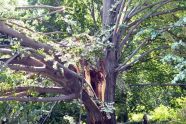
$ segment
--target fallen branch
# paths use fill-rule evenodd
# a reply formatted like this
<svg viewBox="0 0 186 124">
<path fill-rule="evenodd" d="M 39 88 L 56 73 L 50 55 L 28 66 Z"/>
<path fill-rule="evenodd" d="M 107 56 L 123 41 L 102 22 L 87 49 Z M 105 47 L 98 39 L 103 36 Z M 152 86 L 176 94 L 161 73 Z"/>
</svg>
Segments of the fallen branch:
<svg viewBox="0 0 186 124">
<path fill-rule="evenodd" d="M 64 9 L 67 7 L 61 6 L 56 6 L 58 7 L 46 5 L 34 5 L 32 6 L 19 6 L 15 8 L 18 9 L 46 9 L 53 10 Z"/>
<path fill-rule="evenodd" d="M 15 37 L 21 40 L 20 41 L 20 42 L 22 46 L 25 46 L 30 47 L 37 50 L 41 49 L 45 49 L 43 50 L 47 53 L 49 53 L 49 51 L 54 51 L 52 47 L 48 44 L 45 44 L 37 42 L 36 41 L 32 39 L 17 31 L 16 31 L 5 24 L 4 22 L 0 21 L 0 32 L 4 33 L 10 36 Z"/>
<path fill-rule="evenodd" d="M 18 65 L 7 65 L 10 69 L 18 71 L 22 71 L 31 72 L 35 72 L 40 73 L 41 72 L 45 72 L 46 70 L 45 66 L 41 67 L 30 66 Z"/>
<path fill-rule="evenodd" d="M 1 89 L 1 93 L 2 91 L 4 96 L 5 96 L 15 93 L 17 93 L 25 91 L 34 91 L 40 93 L 55 93 L 66 94 L 66 92 L 64 88 L 60 87 L 45 87 L 31 86 L 26 86 L 22 87 L 21 86 L 17 87 L 6 90 Z"/>
<path fill-rule="evenodd" d="M 10 49 L 4 48 L 0 48 L 0 53 L 5 54 L 12 54 L 14 52 Z"/>
<path fill-rule="evenodd" d="M 71 100 L 77 98 L 78 98 L 76 94 L 72 94 L 68 95 L 64 95 L 66 96 L 63 95 L 54 97 L 10 97 L 12 96 L 8 97 L 0 97 L 0 101 L 13 101 L 28 102 L 47 102 L 62 101 Z"/>
</svg>

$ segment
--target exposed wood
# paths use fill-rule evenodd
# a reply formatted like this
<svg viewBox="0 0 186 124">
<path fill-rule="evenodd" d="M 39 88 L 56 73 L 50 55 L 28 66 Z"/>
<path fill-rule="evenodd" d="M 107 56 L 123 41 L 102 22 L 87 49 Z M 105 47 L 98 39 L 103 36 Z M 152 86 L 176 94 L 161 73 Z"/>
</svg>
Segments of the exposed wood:
<svg viewBox="0 0 186 124">
<path fill-rule="evenodd" d="M 91 86 L 92 86 L 94 91 L 95 91 L 96 94 L 99 99 L 99 100 L 104 101 L 105 86 L 106 81 L 105 83 L 105 77 L 103 72 L 101 71 L 96 70 L 92 70 L 90 71 L 91 81 Z"/>
</svg>

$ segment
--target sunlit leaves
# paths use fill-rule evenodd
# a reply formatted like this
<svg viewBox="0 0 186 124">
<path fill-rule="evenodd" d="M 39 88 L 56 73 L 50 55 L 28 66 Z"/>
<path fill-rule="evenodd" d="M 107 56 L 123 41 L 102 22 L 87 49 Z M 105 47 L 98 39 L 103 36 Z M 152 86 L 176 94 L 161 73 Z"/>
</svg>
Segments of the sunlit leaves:
<svg viewBox="0 0 186 124">
<path fill-rule="evenodd" d="M 3 1 L 5 0 L 0 0 L 0 18 L 5 17 L 12 15 L 14 10 L 16 1 L 15 0 L 11 0 Z"/>
</svg>

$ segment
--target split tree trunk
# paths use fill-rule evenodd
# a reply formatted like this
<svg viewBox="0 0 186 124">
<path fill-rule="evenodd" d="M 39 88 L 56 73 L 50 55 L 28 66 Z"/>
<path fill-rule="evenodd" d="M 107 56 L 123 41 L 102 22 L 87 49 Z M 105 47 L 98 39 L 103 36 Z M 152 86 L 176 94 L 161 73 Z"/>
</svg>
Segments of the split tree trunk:
<svg viewBox="0 0 186 124">
<path fill-rule="evenodd" d="M 108 104 L 109 102 L 110 104 L 114 103 L 115 99 L 115 89 L 117 74 L 114 70 L 117 65 L 116 52 L 115 50 L 109 48 L 106 56 L 103 61 L 104 62 L 100 64 L 100 70 L 94 71 L 96 70 L 90 71 L 90 73 L 91 81 L 90 81 L 93 88 L 100 101 L 101 101 Z M 88 107 L 87 109 L 87 117 L 88 115 L 87 122 L 89 124 L 116 124 L 116 119 L 114 110 L 113 113 L 110 113 L 110 118 L 107 117 L 105 112 L 97 113 L 93 110 L 90 110 Z"/>
<path fill-rule="evenodd" d="M 103 64 L 101 64 L 100 71 L 102 75 L 101 78 L 98 78 L 97 82 L 94 83 L 97 84 L 93 86 L 95 89 L 96 93 L 100 100 L 107 104 L 110 103 L 110 104 L 114 103 L 115 99 L 115 89 L 117 74 L 115 71 L 116 66 L 117 68 L 118 63 L 117 54 L 118 54 L 116 49 L 117 45 L 113 47 L 115 48 L 108 47 L 105 49 L 104 58 L 104 59 L 100 61 L 103 61 Z M 103 0 L 102 20 L 102 24 L 103 30 L 107 30 L 109 28 L 113 26 L 116 21 L 116 15 L 110 11 L 110 10 L 112 6 L 116 1 L 110 0 Z M 109 119 L 106 115 L 105 112 L 101 112 L 101 120 L 97 120 L 97 122 L 95 118 L 96 115 L 91 111 L 87 111 L 88 113 L 88 124 L 116 124 L 116 121 L 115 112 L 111 113 L 110 114 L 111 117 Z M 109 39 L 110 43 L 113 43 L 112 39 L 114 38 L 110 37 Z M 107 36 L 110 34 L 105 34 L 107 38 Z"/>
</svg>

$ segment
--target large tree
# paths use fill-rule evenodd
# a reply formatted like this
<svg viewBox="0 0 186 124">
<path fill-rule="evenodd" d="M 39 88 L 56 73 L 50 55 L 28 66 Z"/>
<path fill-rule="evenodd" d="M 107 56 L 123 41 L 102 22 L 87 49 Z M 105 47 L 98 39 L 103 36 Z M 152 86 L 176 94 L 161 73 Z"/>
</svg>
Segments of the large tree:
<svg viewBox="0 0 186 124">
<path fill-rule="evenodd" d="M 40 76 L 46 77 L 53 81 L 54 85 L 49 87 L 29 86 L 18 86 L 7 89 L 1 89 L 1 93 L 0 101 L 10 101 L 14 100 L 23 102 L 28 101 L 42 102 L 70 100 L 75 99 L 81 99 L 87 111 L 87 123 L 94 124 L 94 123 L 115 124 L 116 120 L 114 109 L 115 91 L 117 76 L 121 73 L 125 72 L 129 69 L 136 63 L 144 61 L 141 59 L 155 50 L 167 49 L 168 42 L 166 36 L 162 36 L 165 32 L 184 27 L 186 21 L 183 15 L 185 9 L 185 2 L 180 0 L 153 0 L 149 1 L 145 0 L 102 0 L 102 9 L 100 9 L 102 25 L 101 33 L 98 35 L 84 33 L 77 36 L 71 36 L 59 42 L 48 40 L 46 33 L 36 32 L 25 26 L 19 24 L 13 21 L 19 19 L 25 22 L 26 18 L 14 18 L 12 19 L 2 18 L 0 22 L 0 29 L 1 37 L 14 43 L 7 43 L 4 39 L 0 49 L 1 59 L 3 67 L 7 67 L 16 72 L 19 71 L 36 74 Z M 37 5 L 30 6 L 18 7 L 15 10 L 26 9 L 47 9 L 50 13 L 46 15 L 49 16 L 57 13 L 63 15 L 70 8 L 59 6 Z M 58 94 L 54 97 L 31 97 L 27 95 L 31 92 L 44 93 L 53 93 Z M 96 29 L 97 27 L 95 14 L 92 8 L 91 15 Z M 35 18 L 29 18 L 29 20 L 37 20 L 42 21 L 43 15 Z M 150 45 L 160 41 L 165 41 L 165 43 L 158 43 L 155 45 Z M 76 64 L 69 64 L 71 58 Z M 71 31 L 67 33 L 73 34 L 72 27 L 70 27 Z M 38 34 L 40 38 L 35 38 Z M 58 32 L 48 32 L 51 33 L 60 33 Z M 93 56 L 92 51 L 95 56 Z"/>
</svg>

